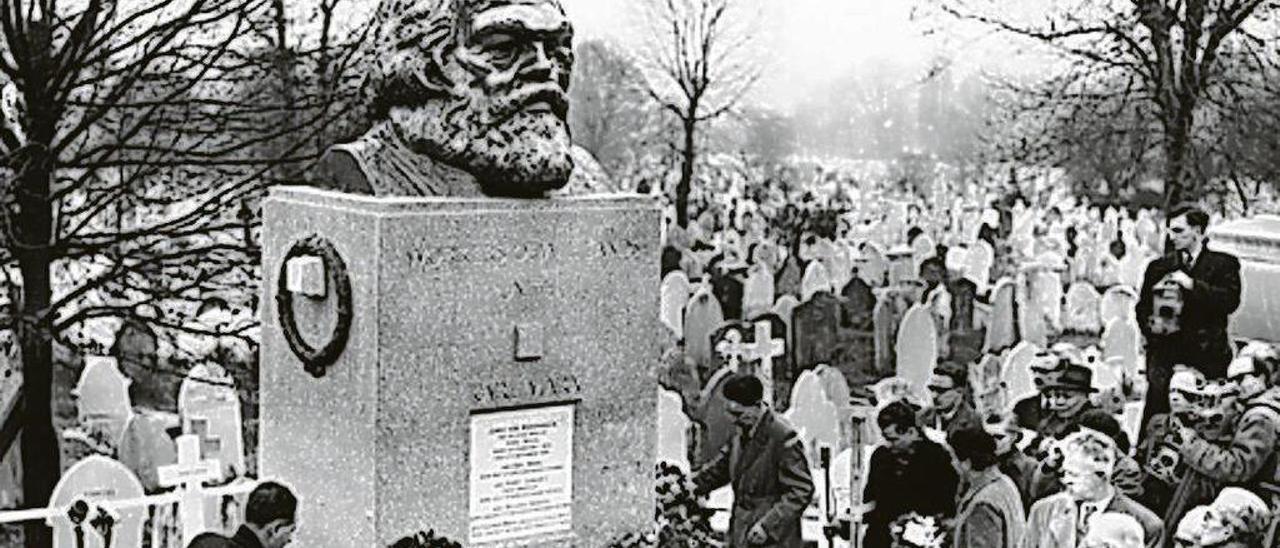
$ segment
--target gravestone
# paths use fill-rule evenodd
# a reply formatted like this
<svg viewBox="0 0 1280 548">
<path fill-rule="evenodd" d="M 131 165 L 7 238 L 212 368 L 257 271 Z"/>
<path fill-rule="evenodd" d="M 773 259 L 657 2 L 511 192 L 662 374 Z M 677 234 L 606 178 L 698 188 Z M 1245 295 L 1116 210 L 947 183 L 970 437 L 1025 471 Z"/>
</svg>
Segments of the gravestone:
<svg viewBox="0 0 1280 548">
<path fill-rule="evenodd" d="M 805 274 L 802 270 L 797 258 L 793 256 L 788 256 L 784 262 L 782 267 L 775 277 L 775 294 L 779 296 L 787 295 L 800 296 L 802 287 L 802 281 Z"/>
<path fill-rule="evenodd" d="M 844 375 L 841 371 L 823 364 L 811 371 L 818 377 L 827 398 L 836 408 L 840 433 L 838 448 L 834 448 L 832 452 L 847 449 L 855 434 L 851 430 L 853 424 L 852 417 L 854 412 L 849 385 Z"/>
<path fill-rule="evenodd" d="M 775 301 L 775 283 L 773 274 L 766 265 L 759 264 L 750 268 L 743 286 L 743 298 L 742 307 L 744 319 L 750 319 L 770 311 Z"/>
<path fill-rule="evenodd" d="M 700 369 L 699 373 L 702 378 L 708 378 L 715 371 L 726 366 L 736 371 L 740 371 L 743 355 L 747 352 L 743 347 L 748 337 L 749 325 L 741 321 L 731 320 L 720 325 L 709 335 L 711 348 L 715 357 L 705 371 Z"/>
<path fill-rule="evenodd" d="M 1145 254 L 1145 251 L 1140 249 L 1134 249 L 1129 251 L 1121 261 L 1119 267 L 1120 283 L 1132 287 L 1141 287 L 1143 281 L 1143 277 L 1147 266 L 1155 257 Z"/>
<path fill-rule="evenodd" d="M 199 491 L 202 483 L 220 479 L 222 464 L 215 459 L 201 459 L 202 440 L 195 434 L 185 434 L 177 438 L 177 463 L 161 467 L 158 471 L 160 486 L 177 488 L 182 540 L 184 546 L 189 545 L 196 536 L 210 530 L 213 524 L 217 523 L 215 514 L 219 512 L 215 497 L 205 495 Z"/>
<path fill-rule="evenodd" d="M 260 466 L 261 477 L 276 477 L 306 497 L 299 509 L 298 545 L 320 548 L 385 545 L 425 529 L 472 547 L 505 544 L 584 546 L 650 525 L 653 515 L 653 469 L 656 452 L 656 365 L 660 362 L 658 227 L 661 212 L 650 199 L 636 196 L 561 197 L 541 199 L 363 197 L 305 188 L 275 187 L 263 205 Z M 319 277 L 281 280 L 288 250 L 325 258 Z M 291 333 L 322 350 L 311 353 L 288 338 Z M 289 285 L 320 292 L 278 292 Z M 686 313 L 686 330 L 697 323 Z M 336 352 L 322 352 L 345 340 Z"/>
<path fill-rule="evenodd" d="M 999 352 L 1014 345 L 1018 341 L 1017 332 L 1015 297 L 1016 285 L 1013 279 L 1005 277 L 996 282 L 991 295 L 991 312 L 988 318 L 985 337 L 984 352 Z"/>
<path fill-rule="evenodd" d="M 815 294 L 821 292 L 834 293 L 834 288 L 830 276 L 824 264 L 819 261 L 811 261 L 806 269 L 801 287 L 800 298 L 801 302 L 811 300 Z"/>
<path fill-rule="evenodd" d="M 115 359 L 106 357 L 88 356 L 85 360 L 85 365 L 78 382 L 71 392 L 76 401 L 78 423 L 92 435 L 101 437 L 100 441 L 107 443 L 112 448 L 118 448 L 126 425 L 134 413 L 129 394 L 129 385 L 133 382 L 122 374 Z"/>
<path fill-rule="evenodd" d="M 796 307 L 793 320 L 793 338 L 792 365 L 796 371 L 803 371 L 816 366 L 820 363 L 832 363 L 838 342 L 838 332 L 840 304 L 837 298 L 826 292 L 820 292 L 810 300 Z"/>
<path fill-rule="evenodd" d="M 952 312 L 948 340 L 951 358 L 963 364 L 977 359 L 983 352 L 985 330 L 975 327 L 975 303 L 977 298 L 978 288 L 972 280 L 966 279 L 959 279 L 950 284 L 952 297 L 951 302 Z"/>
<path fill-rule="evenodd" d="M 723 315 L 726 319 L 743 319 L 742 305 L 744 291 L 743 282 L 734 271 L 711 275 L 711 283 L 712 291 L 716 299 L 720 304 Z"/>
<path fill-rule="evenodd" d="M 871 332 L 874 328 L 874 311 L 877 300 L 873 290 L 865 281 L 859 278 L 854 278 L 844 287 L 841 293 L 840 310 L 840 322 L 843 327 L 865 332 Z"/>
<path fill-rule="evenodd" d="M 1121 285 L 1108 288 L 1101 299 L 1100 306 L 1100 324 L 1106 327 L 1113 319 L 1124 318 L 1136 319 L 1136 305 L 1138 301 L 1137 291 L 1130 287 Z"/>
<path fill-rule="evenodd" d="M 792 406 L 783 416 L 796 430 L 804 444 L 811 467 L 819 461 L 820 447 L 824 445 L 836 452 L 840 443 L 839 411 L 836 405 L 828 399 L 819 376 L 814 371 L 804 371 L 797 378 L 792 395 Z"/>
<path fill-rule="evenodd" d="M 889 286 L 900 286 L 914 280 L 918 279 L 918 267 L 914 261 L 914 252 L 910 247 L 904 246 L 900 246 L 892 249 L 888 252 L 887 256 L 889 267 L 888 280 Z"/>
<path fill-rule="evenodd" d="M 904 316 L 897 335 L 895 348 L 897 359 L 896 374 L 911 383 L 913 389 L 919 393 L 925 389 L 929 376 L 937 362 L 938 356 L 936 330 L 928 307 L 922 304 L 918 304 L 911 307 Z"/>
<path fill-rule="evenodd" d="M 787 329 L 787 339 L 790 344 L 794 346 L 794 313 L 800 302 L 794 295 L 779 295 L 772 308 L 772 313 L 778 316 L 786 323 Z"/>
<path fill-rule="evenodd" d="M 688 440 L 690 421 L 683 411 L 683 403 L 680 395 L 665 389 L 659 388 L 658 403 L 658 443 L 657 456 L 658 462 L 665 462 L 679 467 L 688 474 L 690 470 Z"/>
<path fill-rule="evenodd" d="M 873 287 L 882 287 L 887 283 L 888 267 L 887 257 L 883 249 L 873 242 L 864 242 L 860 248 L 861 256 L 858 265 L 858 277 Z"/>
<path fill-rule="evenodd" d="M 955 276 L 963 276 L 966 272 L 970 251 L 968 247 L 959 245 L 948 248 L 944 261 L 947 270 Z"/>
<path fill-rule="evenodd" d="M 703 287 L 696 291 L 685 308 L 684 327 L 685 354 L 696 362 L 700 369 L 710 367 L 713 362 L 713 353 L 710 336 L 725 320 L 719 303 L 707 288 Z"/>
<path fill-rule="evenodd" d="M 95 503 L 128 500 L 142 497 L 145 493 L 137 478 L 121 462 L 99 455 L 92 455 L 75 463 L 62 476 L 50 495 L 50 507 L 65 508 L 77 500 L 84 500 L 90 504 L 90 512 L 84 525 L 83 545 L 76 542 L 73 523 L 65 512 L 58 512 L 45 521 L 53 530 L 53 548 L 108 548 L 104 540 L 86 521 L 94 519 L 99 514 Z M 112 532 L 111 547 L 133 547 L 142 545 L 143 524 L 146 514 L 146 506 L 138 506 L 133 508 L 113 510 L 117 517 Z"/>
<path fill-rule="evenodd" d="M 1128 376 L 1134 379 L 1143 365 L 1142 354 L 1142 336 L 1136 321 L 1129 318 L 1117 318 L 1107 324 L 1102 336 L 1103 360 L 1117 358 Z"/>
<path fill-rule="evenodd" d="M 660 291 L 660 303 L 662 321 L 675 332 L 683 336 L 684 307 L 688 303 L 690 288 L 688 278 L 682 271 L 674 271 L 669 273 L 663 278 Z"/>
<path fill-rule="evenodd" d="M 215 364 L 201 364 L 195 366 L 189 371 L 180 388 L 178 401 L 183 433 L 195 435 L 200 439 L 201 458 L 218 460 L 223 467 L 221 479 L 244 475 L 247 471 L 245 460 L 241 407 L 234 380 L 225 370 Z"/>
<path fill-rule="evenodd" d="M 980 417 L 1003 412 L 1009 401 L 1007 390 L 1003 382 L 1002 365 L 999 358 L 994 355 L 986 355 L 980 360 L 968 364 L 970 390 L 973 395 L 975 408 Z"/>
<path fill-rule="evenodd" d="M 172 439 L 167 432 L 165 421 L 160 417 L 149 413 L 135 413 L 125 427 L 117 459 L 135 474 L 146 492 L 155 492 L 159 487 L 157 472 L 158 467 L 176 462 L 176 448 Z"/>
<path fill-rule="evenodd" d="M 1024 341 L 1019 343 L 1004 356 L 1001 376 L 1006 386 L 1006 391 L 1009 402 L 1017 402 L 1037 393 L 1030 367 L 1035 360 L 1039 349 L 1035 344 Z"/>
<path fill-rule="evenodd" d="M 1102 326 L 1100 317 L 1101 297 L 1092 285 L 1085 283 L 1078 282 L 1070 286 L 1066 296 L 1066 302 L 1064 314 L 1064 328 L 1079 333 L 1099 333 Z"/>
</svg>

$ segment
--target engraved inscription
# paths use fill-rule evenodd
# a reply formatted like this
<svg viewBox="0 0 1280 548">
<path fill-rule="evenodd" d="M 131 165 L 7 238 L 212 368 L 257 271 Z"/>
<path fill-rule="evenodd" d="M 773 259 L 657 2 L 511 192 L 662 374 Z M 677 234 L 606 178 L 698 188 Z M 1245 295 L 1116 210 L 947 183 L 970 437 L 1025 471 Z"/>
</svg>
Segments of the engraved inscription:
<svg viewBox="0 0 1280 548">
<path fill-rule="evenodd" d="M 410 264 L 419 268 L 430 269 L 448 266 L 471 265 L 484 265 L 550 262 L 553 258 L 569 261 L 576 261 L 610 258 L 625 259 L 647 257 L 645 246 L 642 242 L 630 239 L 621 238 L 606 240 L 577 239 L 568 241 L 562 246 L 552 242 L 518 242 L 501 244 L 469 245 L 430 245 L 422 243 L 403 252 L 404 257 Z"/>
<path fill-rule="evenodd" d="M 575 397 L 581 394 L 582 388 L 576 376 L 570 373 L 546 375 L 537 379 L 521 380 L 499 380 L 477 383 L 472 393 L 473 405 L 505 405 L 529 400 L 560 399 Z"/>
</svg>

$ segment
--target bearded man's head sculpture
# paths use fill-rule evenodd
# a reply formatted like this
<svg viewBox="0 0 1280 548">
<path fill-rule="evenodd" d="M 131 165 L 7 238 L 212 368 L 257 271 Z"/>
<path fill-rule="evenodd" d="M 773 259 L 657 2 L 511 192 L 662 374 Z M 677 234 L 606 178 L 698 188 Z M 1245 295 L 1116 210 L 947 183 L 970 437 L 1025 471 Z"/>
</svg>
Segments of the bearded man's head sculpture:
<svg viewBox="0 0 1280 548">
<path fill-rule="evenodd" d="M 381 195 L 469 196 L 476 195 L 531 197 L 565 186 L 574 168 L 567 118 L 570 75 L 573 62 L 571 26 L 558 0 L 384 0 L 380 6 L 375 65 L 364 87 L 374 127 L 354 143 L 335 146 L 326 157 L 326 170 L 337 188 Z"/>
</svg>

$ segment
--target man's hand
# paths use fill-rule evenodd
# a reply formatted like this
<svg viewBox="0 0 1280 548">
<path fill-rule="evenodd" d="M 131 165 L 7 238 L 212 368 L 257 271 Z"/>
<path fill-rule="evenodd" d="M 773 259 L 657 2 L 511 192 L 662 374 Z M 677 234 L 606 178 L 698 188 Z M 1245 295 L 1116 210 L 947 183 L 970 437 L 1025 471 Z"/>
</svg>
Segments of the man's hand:
<svg viewBox="0 0 1280 548">
<path fill-rule="evenodd" d="M 764 544 L 768 542 L 768 537 L 766 532 L 761 523 L 758 522 L 752 526 L 747 535 L 747 539 L 750 544 Z"/>
<path fill-rule="evenodd" d="M 1194 285 L 1194 281 L 1184 272 L 1180 271 L 1176 271 L 1167 275 L 1166 279 L 1178 285 L 1185 290 L 1191 290 Z"/>
</svg>

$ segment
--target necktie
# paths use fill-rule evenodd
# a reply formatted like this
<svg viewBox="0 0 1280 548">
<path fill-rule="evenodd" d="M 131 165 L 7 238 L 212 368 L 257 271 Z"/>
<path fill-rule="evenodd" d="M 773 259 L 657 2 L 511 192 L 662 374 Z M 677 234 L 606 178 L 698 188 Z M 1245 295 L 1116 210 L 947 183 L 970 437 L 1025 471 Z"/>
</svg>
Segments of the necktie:
<svg viewBox="0 0 1280 548">
<path fill-rule="evenodd" d="M 1193 265 L 1191 261 L 1191 254 L 1187 251 L 1181 251 L 1180 254 L 1180 261 L 1183 268 L 1189 271 Z"/>
<path fill-rule="evenodd" d="M 1078 513 L 1079 515 L 1078 531 L 1080 532 L 1081 538 L 1087 532 L 1089 524 L 1089 520 L 1093 514 L 1097 511 L 1096 505 L 1093 503 L 1086 502 L 1082 503 Z"/>
</svg>

